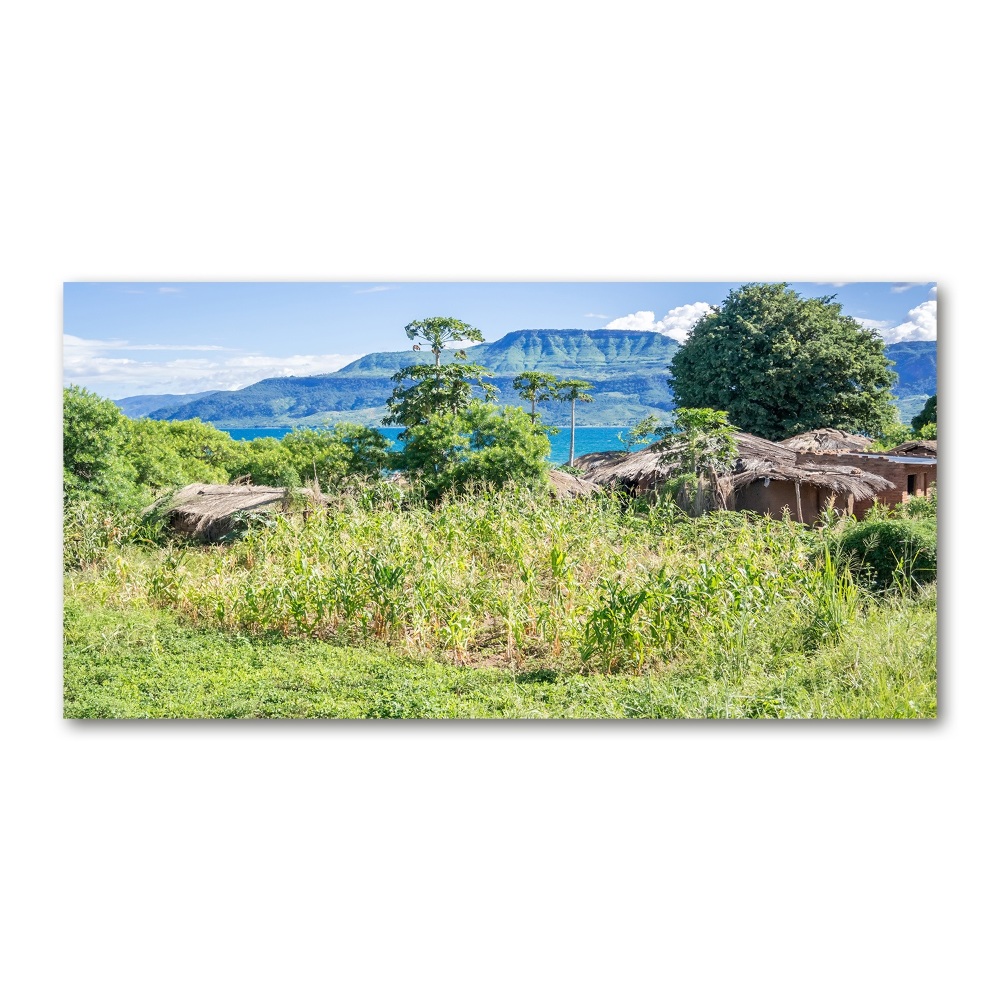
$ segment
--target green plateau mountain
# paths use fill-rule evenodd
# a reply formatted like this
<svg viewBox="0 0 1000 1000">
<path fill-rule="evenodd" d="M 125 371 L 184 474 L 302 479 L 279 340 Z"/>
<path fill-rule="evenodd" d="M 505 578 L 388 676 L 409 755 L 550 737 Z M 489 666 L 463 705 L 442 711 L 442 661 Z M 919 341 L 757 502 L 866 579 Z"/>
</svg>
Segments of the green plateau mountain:
<svg viewBox="0 0 1000 1000">
<path fill-rule="evenodd" d="M 563 378 L 581 378 L 593 383 L 594 402 L 576 406 L 578 426 L 620 426 L 652 413 L 665 417 L 674 406 L 667 381 L 670 363 L 680 344 L 659 333 L 612 330 L 523 330 L 509 333 L 496 341 L 467 348 L 467 360 L 495 372 L 500 404 L 527 406 L 512 387 L 513 377 L 526 370 L 541 370 Z M 394 387 L 391 377 L 403 367 L 416 363 L 434 364 L 430 352 L 404 351 L 371 353 L 328 375 L 269 378 L 238 390 L 175 396 L 136 396 L 115 401 L 128 416 L 175 420 L 199 418 L 222 428 L 312 426 L 340 420 L 376 425 L 384 414 L 384 404 Z M 896 389 L 902 420 L 909 422 L 936 388 L 936 342 L 908 342 L 888 346 L 885 353 L 896 362 L 901 379 Z M 544 422 L 563 426 L 569 423 L 569 403 L 546 402 L 538 407 Z M 441 362 L 455 361 L 455 351 L 445 351 Z"/>
</svg>

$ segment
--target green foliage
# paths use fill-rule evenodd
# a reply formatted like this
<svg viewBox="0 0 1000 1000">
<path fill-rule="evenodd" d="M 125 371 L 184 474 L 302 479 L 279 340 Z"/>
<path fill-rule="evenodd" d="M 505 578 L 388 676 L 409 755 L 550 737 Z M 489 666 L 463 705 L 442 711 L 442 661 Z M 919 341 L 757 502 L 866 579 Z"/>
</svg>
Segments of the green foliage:
<svg viewBox="0 0 1000 1000">
<path fill-rule="evenodd" d="M 388 463 L 389 444 L 384 436 L 375 429 L 339 422 L 331 427 L 319 428 L 300 428 L 283 437 L 280 443 L 288 455 L 298 481 L 304 484 L 317 479 L 322 490 L 332 490 L 349 478 L 375 479 Z"/>
<path fill-rule="evenodd" d="M 655 415 L 651 414 L 644 418 L 632 422 L 628 429 L 617 434 L 617 438 L 622 444 L 626 452 L 631 452 L 633 447 L 643 447 L 655 440 L 662 434 L 661 422 Z"/>
<path fill-rule="evenodd" d="M 936 438 L 937 410 L 937 395 L 930 396 L 919 414 L 913 418 L 912 425 L 914 431 L 919 435 L 921 439 L 931 439 Z M 929 425 L 933 425 L 933 434 L 923 433 Z"/>
<path fill-rule="evenodd" d="M 443 413 L 457 415 L 473 401 L 475 389 L 481 390 L 487 403 L 496 397 L 496 387 L 485 381 L 493 373 L 479 365 L 456 363 L 435 366 L 421 364 L 408 366 L 399 371 L 392 379 L 396 387 L 386 403 L 388 413 L 381 423 L 387 426 L 402 425 L 405 429 L 401 438 L 408 441 L 412 428 L 436 415 Z M 404 387 L 405 382 L 413 383 Z"/>
<path fill-rule="evenodd" d="M 405 331 L 409 339 L 424 343 L 434 353 L 436 366 L 440 363 L 440 356 L 448 344 L 460 341 L 470 341 L 481 343 L 485 339 L 481 331 L 462 321 L 451 317 L 432 317 L 407 324 Z M 463 360 L 466 356 L 464 350 L 458 350 L 454 356 Z"/>
<path fill-rule="evenodd" d="M 237 458 L 229 468 L 230 480 L 248 476 L 254 484 L 294 488 L 302 485 L 294 457 L 279 438 L 263 437 L 243 442 Z M 313 475 L 310 463 L 309 474 L 310 481 Z"/>
<path fill-rule="evenodd" d="M 725 412 L 706 408 L 679 408 L 674 411 L 671 427 L 665 429 L 666 435 L 657 447 L 668 459 L 678 463 L 683 473 L 699 475 L 705 472 L 719 474 L 732 469 L 738 456 L 738 449 L 735 437 L 736 429 L 731 425 Z"/>
<path fill-rule="evenodd" d="M 874 450 L 888 450 L 894 448 L 907 441 L 912 439 L 914 435 L 911 428 L 897 420 L 888 425 L 877 438 L 874 443 Z"/>
<path fill-rule="evenodd" d="M 935 621 L 933 602 L 890 603 L 849 624 L 835 644 L 823 644 L 807 656 L 795 654 L 737 671 L 727 657 L 666 671 L 628 669 L 606 674 L 533 666 L 522 670 L 456 663 L 423 654 L 372 645 L 355 649 L 321 640 L 275 634 L 255 637 L 180 620 L 174 614 L 132 604 L 125 608 L 102 603 L 91 587 L 71 587 L 65 602 L 64 714 L 69 718 L 743 718 L 767 717 L 812 718 L 932 717 L 936 712 Z"/>
<path fill-rule="evenodd" d="M 935 714 L 935 587 L 877 596 L 855 585 L 839 564 L 816 557 L 818 534 L 802 525 L 723 511 L 692 520 L 660 501 L 626 502 L 600 495 L 567 502 L 514 487 L 447 497 L 430 507 L 377 487 L 340 493 L 334 505 L 304 522 L 279 517 L 227 546 L 164 548 L 124 543 L 67 578 L 66 712 L 75 716 L 361 716 L 877 717 Z"/>
<path fill-rule="evenodd" d="M 897 506 L 896 511 L 897 516 L 911 518 L 937 518 L 937 491 L 935 487 L 931 487 L 924 496 L 911 496 L 903 503 Z"/>
<path fill-rule="evenodd" d="M 937 571 L 937 517 L 883 517 L 869 518 L 848 527 L 840 535 L 838 553 L 841 560 L 855 568 L 862 579 L 883 591 L 892 587 L 906 589 L 935 580 Z"/>
<path fill-rule="evenodd" d="M 230 479 L 229 468 L 235 464 L 241 448 L 230 435 L 196 419 L 172 422 L 144 419 L 127 421 L 127 446 L 135 471 L 137 482 L 158 491 L 166 487 L 183 485 L 195 482 L 224 483 Z"/>
<path fill-rule="evenodd" d="M 63 488 L 64 506 L 87 500 L 95 501 L 117 510 L 135 507 L 142 502 L 143 497 L 136 484 L 136 472 L 129 458 L 128 440 L 129 422 L 112 402 L 74 384 L 63 391 Z"/>
<path fill-rule="evenodd" d="M 555 394 L 553 398 L 573 403 L 578 402 L 593 402 L 593 397 L 586 392 L 594 386 L 585 380 L 577 379 L 557 380 L 555 387 Z"/>
<path fill-rule="evenodd" d="M 429 500 L 435 501 L 448 491 L 462 492 L 485 485 L 497 487 L 509 482 L 541 485 L 550 448 L 548 438 L 542 430 L 532 425 L 529 415 L 518 407 L 501 408 L 475 400 L 460 413 L 439 412 L 412 428 L 400 458 L 400 468 L 413 476 Z"/>
<path fill-rule="evenodd" d="M 593 402 L 594 397 L 586 391 L 594 387 L 589 382 L 579 379 L 558 380 L 555 387 L 553 398 L 563 401 L 569 401 L 571 406 L 569 455 L 567 465 L 572 466 L 574 462 L 575 448 L 576 402 Z"/>
<path fill-rule="evenodd" d="M 833 427 L 878 436 L 893 420 L 890 390 L 895 379 L 880 336 L 843 312 L 832 296 L 804 299 L 785 284 L 745 284 L 700 320 L 673 359 L 670 381 L 676 403 L 684 408 L 705 407 L 726 411 L 733 424 L 747 432 L 775 440 L 820 427 Z"/>
<path fill-rule="evenodd" d="M 536 403 L 556 398 L 558 380 L 555 376 L 548 373 L 537 371 L 525 371 L 515 377 L 512 382 L 513 387 L 520 397 L 530 402 L 531 406 L 530 414 L 532 423 L 536 421 Z"/>
</svg>

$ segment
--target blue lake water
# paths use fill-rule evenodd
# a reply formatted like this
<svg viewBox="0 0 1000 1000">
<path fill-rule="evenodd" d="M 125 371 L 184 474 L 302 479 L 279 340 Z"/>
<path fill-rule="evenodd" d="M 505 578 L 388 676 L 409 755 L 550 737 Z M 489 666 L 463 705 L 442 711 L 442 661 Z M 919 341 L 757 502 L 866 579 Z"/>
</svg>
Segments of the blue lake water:
<svg viewBox="0 0 1000 1000">
<path fill-rule="evenodd" d="M 575 452 L 576 456 L 598 451 L 617 450 L 625 450 L 616 436 L 627 428 L 621 427 L 576 427 Z M 557 433 L 550 433 L 551 450 L 550 461 L 559 464 L 566 463 L 569 455 L 569 427 L 557 428 Z M 283 438 L 292 428 L 242 428 L 244 429 L 225 429 L 235 440 L 247 440 L 263 437 Z M 377 428 L 392 444 L 394 450 L 401 450 L 402 444 L 397 440 L 402 428 L 381 428 Z"/>
</svg>

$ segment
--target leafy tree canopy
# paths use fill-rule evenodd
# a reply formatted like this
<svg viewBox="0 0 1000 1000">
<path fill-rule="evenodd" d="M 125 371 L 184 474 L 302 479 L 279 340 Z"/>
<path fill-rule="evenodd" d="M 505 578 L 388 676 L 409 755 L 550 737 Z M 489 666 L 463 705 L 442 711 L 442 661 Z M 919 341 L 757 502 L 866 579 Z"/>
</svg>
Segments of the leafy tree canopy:
<svg viewBox="0 0 1000 1000">
<path fill-rule="evenodd" d="M 440 364 L 440 355 L 449 343 L 464 341 L 483 342 L 485 338 L 480 330 L 460 320 L 450 317 L 433 317 L 421 320 L 414 320 L 404 328 L 408 338 L 429 347 L 434 354 L 436 366 Z M 462 359 L 466 358 L 465 351 L 459 350 L 456 356 Z"/>
<path fill-rule="evenodd" d="M 483 366 L 472 364 L 450 363 L 435 367 L 422 364 L 407 366 L 392 377 L 397 386 L 387 401 L 387 415 L 382 421 L 385 426 L 400 425 L 407 429 L 401 434 L 404 440 L 409 439 L 413 428 L 438 413 L 446 412 L 457 415 L 473 401 L 475 389 L 482 391 L 485 402 L 494 399 L 498 393 L 496 387 L 484 380 L 494 374 Z M 404 387 L 405 382 L 412 383 Z"/>
<path fill-rule="evenodd" d="M 303 484 L 318 480 L 321 490 L 331 490 L 349 478 L 375 478 L 387 464 L 389 445 L 385 437 L 374 429 L 347 423 L 338 423 L 330 427 L 297 429 L 281 439 L 297 478 Z"/>
<path fill-rule="evenodd" d="M 880 336 L 843 312 L 832 296 L 804 298 L 784 284 L 747 284 L 729 294 L 721 307 L 710 311 L 700 320 L 673 359 L 670 381 L 675 401 L 681 408 L 710 408 L 727 412 L 733 425 L 773 441 L 822 426 L 878 436 L 894 419 L 891 391 L 895 379 Z"/>
<path fill-rule="evenodd" d="M 559 380 L 556 384 L 554 398 L 573 403 L 577 401 L 584 402 L 592 402 L 594 398 L 585 391 L 593 388 L 592 384 L 586 381 L 578 379 Z"/>
<path fill-rule="evenodd" d="M 555 376 L 548 373 L 537 371 L 525 371 L 514 378 L 512 384 L 519 396 L 532 404 L 530 413 L 532 424 L 536 418 L 536 403 L 558 398 L 557 393 L 558 380 Z"/>
<path fill-rule="evenodd" d="M 93 499 L 114 507 L 134 506 L 138 501 L 136 494 L 136 471 L 128 456 L 127 442 L 130 423 L 114 403 L 76 385 L 71 385 L 63 391 L 63 435 L 64 503 L 80 499 Z"/>
<path fill-rule="evenodd" d="M 919 433 L 929 424 L 934 424 L 935 437 L 936 435 L 937 413 L 937 396 L 935 394 L 929 397 L 920 413 L 913 418 L 912 423 L 913 430 Z"/>
<path fill-rule="evenodd" d="M 430 500 L 436 500 L 449 490 L 463 491 L 477 484 L 501 485 L 513 481 L 537 485 L 542 483 L 550 447 L 547 435 L 531 424 L 530 415 L 518 407 L 500 407 L 474 399 L 465 409 L 457 413 L 447 411 L 437 412 L 412 428 L 398 464 L 421 484 Z"/>
<path fill-rule="evenodd" d="M 738 450 L 735 436 L 736 428 L 731 425 L 725 412 L 704 408 L 680 408 L 674 411 L 672 424 L 655 430 L 665 436 L 655 447 L 680 463 L 683 472 L 691 474 L 712 473 L 717 475 L 732 469 L 738 456 Z"/>
</svg>

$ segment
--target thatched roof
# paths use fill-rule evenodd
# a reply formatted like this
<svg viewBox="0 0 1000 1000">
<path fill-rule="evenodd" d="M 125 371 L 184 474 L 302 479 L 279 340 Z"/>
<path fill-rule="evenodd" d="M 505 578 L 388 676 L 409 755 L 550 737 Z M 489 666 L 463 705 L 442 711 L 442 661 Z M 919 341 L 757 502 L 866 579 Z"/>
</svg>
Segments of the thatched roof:
<svg viewBox="0 0 1000 1000">
<path fill-rule="evenodd" d="M 871 500 L 880 492 L 892 487 L 892 483 L 883 477 L 862 470 L 852 466 L 828 466 L 788 465 L 763 462 L 747 462 L 725 479 L 734 491 L 759 480 L 797 481 L 801 484 L 808 484 L 834 493 L 853 496 L 855 500 Z"/>
<path fill-rule="evenodd" d="M 923 457 L 937 457 L 937 443 L 935 438 L 930 440 L 922 440 L 908 441 L 898 446 L 883 453 L 889 455 Z"/>
<path fill-rule="evenodd" d="M 867 500 L 892 486 L 889 480 L 847 465 L 822 467 L 806 464 L 796 464 L 797 453 L 786 445 L 743 433 L 736 433 L 738 457 L 732 472 L 720 478 L 720 484 L 727 493 L 756 481 L 766 479 L 796 481 Z M 633 491 L 648 490 L 677 474 L 677 467 L 668 462 L 662 452 L 652 446 L 633 453 L 615 452 L 600 452 L 582 456 L 574 463 L 587 472 L 587 478 L 600 485 L 609 486 L 619 485 Z"/>
<path fill-rule="evenodd" d="M 872 440 L 861 435 L 853 434 L 834 428 L 821 428 L 801 433 L 782 441 L 780 444 L 797 452 L 816 453 L 862 452 L 871 447 Z"/>
<path fill-rule="evenodd" d="M 761 437 L 738 431 L 735 436 L 738 451 L 737 468 L 743 463 L 755 461 L 764 461 L 779 464 L 795 465 L 796 459 L 796 452 L 783 443 L 775 443 Z"/>
<path fill-rule="evenodd" d="M 236 527 L 240 514 L 287 509 L 291 492 L 284 488 L 247 485 L 226 485 L 197 483 L 182 488 L 165 500 L 153 505 L 150 509 L 161 508 L 166 512 L 167 522 L 171 529 L 201 541 L 215 542 L 227 535 Z M 327 498 L 307 488 L 292 491 L 307 501 L 326 503 Z"/>
<path fill-rule="evenodd" d="M 578 457 L 573 465 L 584 470 L 589 479 L 601 485 L 620 484 L 627 487 L 643 489 L 648 488 L 677 474 L 678 468 L 663 452 L 654 445 L 631 453 L 619 451 L 597 452 Z M 740 432 L 735 435 L 739 455 L 736 465 L 736 472 L 749 467 L 747 463 L 767 463 L 794 466 L 796 458 L 795 452 L 780 445 L 752 435 Z"/>
<path fill-rule="evenodd" d="M 600 491 L 600 487 L 589 479 L 585 477 L 579 477 L 567 472 L 557 469 L 549 469 L 548 476 L 550 491 L 559 498 L 566 498 L 577 497 Z"/>
</svg>

